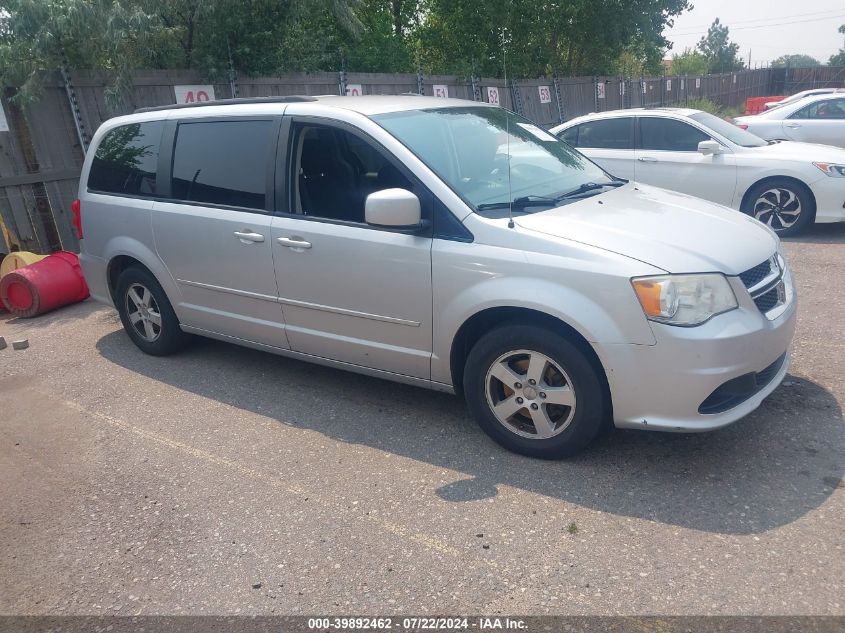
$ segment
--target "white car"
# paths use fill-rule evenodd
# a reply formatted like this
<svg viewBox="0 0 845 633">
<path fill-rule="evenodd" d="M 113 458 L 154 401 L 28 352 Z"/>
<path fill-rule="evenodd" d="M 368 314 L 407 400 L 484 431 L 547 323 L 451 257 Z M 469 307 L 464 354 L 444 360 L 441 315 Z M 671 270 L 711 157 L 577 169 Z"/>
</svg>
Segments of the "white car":
<svg viewBox="0 0 845 633">
<path fill-rule="evenodd" d="M 845 148 L 845 94 L 830 94 L 810 97 L 755 115 L 739 117 L 733 120 L 736 125 L 766 140 L 785 140 L 832 145 Z"/>
<path fill-rule="evenodd" d="M 621 110 L 583 116 L 550 130 L 616 176 L 689 194 L 745 212 L 770 226 L 780 235 L 792 235 L 813 222 L 825 223 L 845 221 L 845 149 L 801 143 L 769 143 L 711 114 L 691 109 L 662 108 Z"/>
<path fill-rule="evenodd" d="M 817 88 L 796 93 L 779 101 L 772 101 L 764 103 L 766 110 L 794 103 L 807 97 L 821 95 L 826 95 L 834 93 L 845 93 L 845 89 L 839 88 Z"/>
</svg>

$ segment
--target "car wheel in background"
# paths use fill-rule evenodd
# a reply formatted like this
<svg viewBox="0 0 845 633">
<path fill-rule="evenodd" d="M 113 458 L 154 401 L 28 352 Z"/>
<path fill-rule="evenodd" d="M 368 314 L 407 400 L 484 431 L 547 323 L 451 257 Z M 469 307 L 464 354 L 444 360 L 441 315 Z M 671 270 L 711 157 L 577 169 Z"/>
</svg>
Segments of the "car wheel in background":
<svg viewBox="0 0 845 633">
<path fill-rule="evenodd" d="M 759 184 L 752 188 L 747 195 L 743 211 L 772 228 L 780 236 L 790 236 L 798 233 L 813 222 L 815 214 L 814 202 L 806 187 L 794 181 L 787 179 L 774 179 Z"/>
</svg>

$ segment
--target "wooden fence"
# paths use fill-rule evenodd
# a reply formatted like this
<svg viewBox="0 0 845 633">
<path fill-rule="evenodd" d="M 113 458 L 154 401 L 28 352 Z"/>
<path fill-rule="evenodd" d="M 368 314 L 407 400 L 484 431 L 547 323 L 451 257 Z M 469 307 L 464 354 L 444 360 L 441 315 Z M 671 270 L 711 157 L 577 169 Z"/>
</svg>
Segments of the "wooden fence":
<svg viewBox="0 0 845 633">
<path fill-rule="evenodd" d="M 59 72 L 46 75 L 43 98 L 23 112 L 8 101 L 15 91 L 8 88 L 2 98 L 9 131 L 0 131 L 0 221 L 4 239 L 0 241 L 0 250 L 30 250 L 44 254 L 59 249 L 78 250 L 78 244 L 71 227 L 70 205 L 76 195 L 85 144 L 104 120 L 142 107 L 176 103 L 174 86 L 209 83 L 195 73 L 184 71 L 140 71 L 133 73 L 132 86 L 119 106 L 110 106 L 105 94 L 112 78 L 97 72 L 73 72 L 66 78 Z M 350 89 L 366 94 L 391 94 L 418 93 L 497 103 L 547 127 L 587 113 L 621 108 L 684 105 L 694 98 L 706 98 L 725 106 L 739 106 L 747 97 L 772 94 L 773 70 L 763 69 L 699 77 L 620 78 L 604 77 L 519 80 L 506 83 L 502 79 L 402 74 L 334 73 L 292 74 L 279 77 L 253 77 L 213 84 L 216 98 L 299 95 L 336 95 Z M 831 69 L 829 82 L 835 82 L 845 69 Z M 792 77 L 798 77 L 798 69 L 792 69 Z"/>
</svg>

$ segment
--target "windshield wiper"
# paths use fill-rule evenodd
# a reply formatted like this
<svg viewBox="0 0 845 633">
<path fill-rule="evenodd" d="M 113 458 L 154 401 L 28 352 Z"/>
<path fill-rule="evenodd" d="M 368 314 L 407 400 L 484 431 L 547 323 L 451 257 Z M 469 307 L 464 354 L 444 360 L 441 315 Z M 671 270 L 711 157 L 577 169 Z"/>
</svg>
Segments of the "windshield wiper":
<svg viewBox="0 0 845 633">
<path fill-rule="evenodd" d="M 556 206 L 559 202 L 558 198 L 531 195 L 515 198 L 512 203 L 504 201 L 502 202 L 479 204 L 476 208 L 480 211 L 499 209 L 508 209 L 512 207 L 514 211 L 522 211 L 529 207 L 550 206 Z"/>
<path fill-rule="evenodd" d="M 617 179 L 610 182 L 604 183 L 587 182 L 572 190 L 556 197 L 557 202 L 581 196 L 587 193 L 600 190 L 606 187 L 619 187 L 627 183 L 627 181 Z"/>
</svg>

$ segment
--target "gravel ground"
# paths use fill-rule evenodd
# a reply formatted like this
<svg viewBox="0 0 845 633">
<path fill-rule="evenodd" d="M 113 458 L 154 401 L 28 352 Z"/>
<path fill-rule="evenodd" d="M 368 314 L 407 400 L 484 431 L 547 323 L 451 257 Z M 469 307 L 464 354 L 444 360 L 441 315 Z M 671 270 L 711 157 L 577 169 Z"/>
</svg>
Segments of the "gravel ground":
<svg viewBox="0 0 845 633">
<path fill-rule="evenodd" d="M 457 614 L 845 614 L 844 400 L 845 225 L 819 227 L 785 246 L 796 275 L 801 305 L 791 375 L 757 412 L 725 430 L 699 436 L 614 431 L 577 459 L 539 462 L 502 451 L 474 426 L 461 402 L 454 397 L 289 360 L 213 341 L 203 341 L 177 357 L 162 359 L 142 355 L 121 331 L 116 312 L 88 301 L 33 320 L 0 319 L 0 332 L 8 341 L 28 336 L 30 349 L 0 351 L 0 614 Z"/>
</svg>

